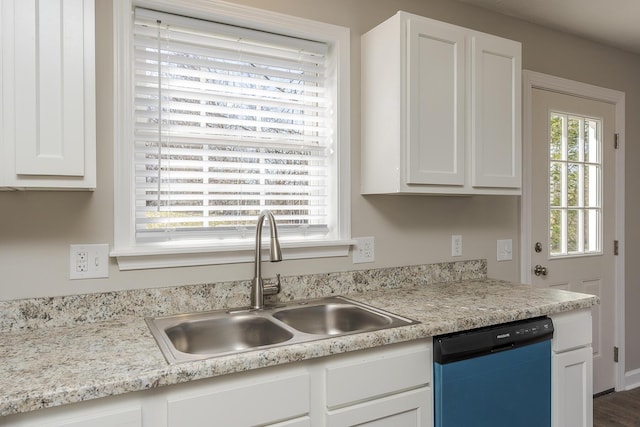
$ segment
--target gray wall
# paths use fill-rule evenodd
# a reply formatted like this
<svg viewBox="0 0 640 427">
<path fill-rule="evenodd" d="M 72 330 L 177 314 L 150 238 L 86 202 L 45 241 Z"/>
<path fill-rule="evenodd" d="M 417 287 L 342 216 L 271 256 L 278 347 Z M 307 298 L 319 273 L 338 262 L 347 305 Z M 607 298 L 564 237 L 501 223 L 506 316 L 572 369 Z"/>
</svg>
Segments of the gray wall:
<svg viewBox="0 0 640 427">
<path fill-rule="evenodd" d="M 517 40 L 523 42 L 523 68 L 624 91 L 627 96 L 627 213 L 640 209 L 640 200 L 633 196 L 640 172 L 632 160 L 640 158 L 635 142 L 640 134 L 640 123 L 635 119 L 640 113 L 640 57 L 561 33 L 447 0 L 235 0 L 239 3 L 344 26 L 351 28 L 352 44 L 351 134 L 352 152 L 352 236 L 376 236 L 376 263 L 352 265 L 351 258 L 287 261 L 275 265 L 278 272 L 287 275 L 449 261 L 451 234 L 463 235 L 463 259 L 487 258 L 491 277 L 515 281 L 519 280 L 519 199 L 515 197 L 360 196 L 358 190 L 360 186 L 360 102 L 359 74 L 360 70 L 360 35 L 392 15 L 399 9 Z M 30 192 L 0 193 L 0 300 L 243 279 L 251 278 L 251 264 L 120 272 L 112 259 L 109 279 L 68 281 L 69 243 L 113 243 L 113 169 L 112 0 L 96 0 L 97 22 L 97 117 L 98 187 L 95 192 Z M 634 336 L 632 326 L 639 323 L 640 315 L 634 307 L 640 300 L 640 291 L 636 283 L 640 266 L 633 262 L 639 254 L 640 221 L 632 215 L 627 215 L 626 249 L 627 253 L 627 370 L 640 369 L 640 340 Z M 514 262 L 496 262 L 496 239 L 510 239 L 514 241 Z M 266 265 L 265 276 L 273 275 L 276 271 L 273 265 Z"/>
</svg>

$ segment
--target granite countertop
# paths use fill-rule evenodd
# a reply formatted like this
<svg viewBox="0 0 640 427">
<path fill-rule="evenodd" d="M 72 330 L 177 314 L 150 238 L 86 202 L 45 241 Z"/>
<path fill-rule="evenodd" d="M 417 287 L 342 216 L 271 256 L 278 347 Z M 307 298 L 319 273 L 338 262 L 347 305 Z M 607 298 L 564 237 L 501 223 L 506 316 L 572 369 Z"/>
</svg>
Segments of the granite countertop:
<svg viewBox="0 0 640 427">
<path fill-rule="evenodd" d="M 429 337 L 435 335 L 589 307 L 599 302 L 596 296 L 483 279 L 373 290 L 345 296 L 422 322 L 416 325 L 327 339 L 187 363 L 167 364 L 142 317 L 29 329 L 25 328 L 1 332 L 0 365 L 0 415 L 7 415 L 107 396 L 142 390 L 296 361 Z"/>
</svg>

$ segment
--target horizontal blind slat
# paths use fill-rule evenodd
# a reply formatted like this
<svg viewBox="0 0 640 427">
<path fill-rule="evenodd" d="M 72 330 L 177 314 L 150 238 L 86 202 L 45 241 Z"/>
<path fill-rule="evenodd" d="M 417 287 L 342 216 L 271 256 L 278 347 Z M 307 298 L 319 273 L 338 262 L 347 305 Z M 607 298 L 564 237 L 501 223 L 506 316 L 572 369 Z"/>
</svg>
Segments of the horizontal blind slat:
<svg viewBox="0 0 640 427">
<path fill-rule="evenodd" d="M 293 55 L 282 56 L 277 52 L 272 51 L 260 52 L 252 51 L 240 46 L 236 43 L 231 49 L 225 49 L 222 45 L 201 44 L 203 45 L 181 43 L 174 39 L 170 41 L 164 38 L 162 34 L 157 34 L 161 37 L 146 38 L 141 36 L 134 36 L 133 47 L 138 51 L 137 59 L 158 60 L 158 52 L 162 62 L 193 65 L 215 68 L 227 68 L 232 71 L 242 69 L 237 63 L 250 65 L 256 68 L 252 72 L 264 69 L 274 70 L 279 69 L 287 74 L 294 72 L 297 74 L 301 72 L 315 72 L 324 73 L 325 65 L 325 58 L 317 56 L 307 56 L 302 52 L 297 52 Z"/>
<path fill-rule="evenodd" d="M 241 154 L 240 150 L 246 150 L 247 155 L 251 156 L 253 154 L 259 156 L 261 151 L 274 153 L 276 150 L 280 150 L 279 155 L 283 156 L 308 155 L 321 157 L 326 159 L 326 152 L 329 147 L 321 144 L 313 143 L 302 143 L 302 141 L 268 140 L 250 140 L 235 138 L 216 137 L 207 142 L 208 140 L 198 135 L 171 135 L 171 140 L 166 140 L 157 135 L 147 134 L 140 132 L 136 134 L 136 148 L 143 152 L 150 147 L 154 147 L 157 153 L 158 144 L 176 150 L 198 150 L 210 146 L 216 146 L 215 150 L 220 150 L 240 156 Z M 232 147 L 239 151 L 231 151 L 228 147 Z"/>
<path fill-rule="evenodd" d="M 202 202 L 206 203 L 223 201 L 229 203 L 253 200 L 257 197 L 249 194 L 231 194 L 227 193 L 219 194 L 208 192 L 194 194 L 194 192 L 177 194 L 173 193 L 156 195 L 154 192 L 148 195 L 154 195 L 152 199 L 147 198 L 148 194 L 143 194 L 135 199 L 140 201 L 151 200 L 163 201 L 168 200 L 181 200 L 186 203 L 191 202 Z M 298 195 L 289 193 L 287 194 L 261 194 L 260 199 L 265 202 L 279 201 L 278 206 L 285 202 L 292 203 L 299 201 L 304 201 L 313 202 L 313 206 L 328 206 L 323 203 L 325 199 L 325 195 L 316 195 L 310 194 Z M 156 208 L 147 206 L 140 206 L 139 210 L 152 210 Z M 195 205 L 195 203 L 190 204 Z"/>
<path fill-rule="evenodd" d="M 169 81 L 165 80 L 162 90 L 164 100 L 181 99 L 187 99 L 193 101 L 202 99 L 203 96 L 214 97 L 214 99 L 226 100 L 230 103 L 235 103 L 241 105 L 268 104 L 280 105 L 282 104 L 300 108 L 306 106 L 318 105 L 323 106 L 328 105 L 321 94 L 301 90 L 297 93 L 291 92 L 282 92 L 277 89 L 259 89 L 221 84 L 202 84 L 196 81 L 178 80 Z M 144 88 L 150 89 L 147 93 L 157 100 L 158 85 L 150 78 L 148 79 L 151 84 L 145 86 L 142 77 L 135 83 L 140 95 L 145 93 Z"/>
<path fill-rule="evenodd" d="M 277 153 L 262 151 L 237 151 L 225 150 L 223 146 L 213 146 L 210 148 L 204 145 L 196 144 L 189 147 L 171 147 L 168 154 L 172 156 L 193 157 L 199 157 L 203 159 L 237 159 L 238 162 L 253 162 L 265 160 L 277 160 L 289 162 L 308 162 L 312 164 L 326 161 L 326 157 L 318 153 L 316 149 L 298 149 Z M 136 162 L 145 163 L 145 158 L 150 163 L 156 163 L 156 158 L 150 156 L 157 156 L 158 152 L 157 146 L 146 141 L 136 141 Z M 255 150 L 255 147 L 249 146 L 243 146 L 248 149 Z M 325 149 L 317 147 L 322 151 Z"/>
<path fill-rule="evenodd" d="M 202 227 L 200 228 L 193 227 L 188 229 L 174 228 L 169 229 L 173 240 L 187 241 L 191 239 L 201 241 L 208 238 L 215 239 L 224 239 L 228 241 L 240 241 L 244 238 L 252 241 L 255 237 L 255 225 L 248 222 L 242 225 L 231 225 L 227 227 L 219 227 L 215 229 Z M 308 237 L 314 238 L 321 238 L 329 232 L 327 225 L 312 225 L 279 223 L 278 229 L 281 239 L 291 236 L 297 236 L 301 234 Z M 146 242 L 157 242 L 165 240 L 166 230 L 159 230 L 137 229 L 137 239 Z"/>
<path fill-rule="evenodd" d="M 273 121 L 251 120 L 245 118 L 241 119 L 232 118 L 217 116 L 219 117 L 190 114 L 172 113 L 164 113 L 167 121 L 180 123 L 184 126 L 189 123 L 194 126 L 225 129 L 226 127 L 244 127 L 247 132 L 258 128 L 263 130 L 262 135 L 265 131 L 270 133 L 274 130 L 278 130 L 302 133 L 306 133 L 315 131 L 322 136 L 327 136 L 329 132 L 328 128 L 318 130 L 317 126 L 292 123 L 292 124 Z M 147 112 L 145 113 L 136 114 L 136 119 L 145 119 L 149 120 L 153 118 L 153 113 Z"/>
<path fill-rule="evenodd" d="M 235 216 L 215 216 L 217 217 L 206 216 L 180 217 L 181 216 L 171 217 L 147 217 L 139 218 L 139 224 L 158 224 L 165 223 L 174 224 L 179 223 L 216 222 L 233 223 L 237 222 L 254 223 L 259 210 L 258 210 L 256 214 L 247 215 L 243 216 L 239 215 Z M 311 218 L 321 218 L 321 216 L 299 215 L 295 216 L 287 217 L 286 220 L 291 221 L 302 221 Z"/>
<path fill-rule="evenodd" d="M 324 43 L 271 33 L 268 33 L 258 30 L 241 27 L 194 18 L 187 17 L 140 8 L 136 8 L 135 13 L 136 23 L 140 25 L 145 24 L 149 26 L 155 26 L 157 21 L 160 20 L 178 31 L 187 32 L 197 34 L 216 34 L 234 38 L 239 38 L 247 40 L 253 40 L 259 43 L 268 44 L 296 50 L 302 49 L 316 52 L 320 54 L 326 53 L 328 47 Z"/>
<path fill-rule="evenodd" d="M 187 138 L 190 136 L 194 138 L 222 138 L 230 140 L 243 138 L 252 139 L 248 144 L 252 146 L 259 142 L 263 142 L 272 146 L 280 146 L 284 150 L 292 148 L 312 146 L 325 147 L 330 146 L 330 140 L 318 136 L 273 134 L 268 132 L 247 132 L 242 130 L 209 128 L 196 129 L 193 127 L 177 125 L 171 125 L 171 130 L 164 130 L 160 138 L 170 137 L 172 140 L 174 137 Z M 136 123 L 137 131 L 147 138 L 151 136 L 154 129 L 151 125 Z M 243 142 L 239 141 L 238 146 L 247 145 Z"/>
</svg>

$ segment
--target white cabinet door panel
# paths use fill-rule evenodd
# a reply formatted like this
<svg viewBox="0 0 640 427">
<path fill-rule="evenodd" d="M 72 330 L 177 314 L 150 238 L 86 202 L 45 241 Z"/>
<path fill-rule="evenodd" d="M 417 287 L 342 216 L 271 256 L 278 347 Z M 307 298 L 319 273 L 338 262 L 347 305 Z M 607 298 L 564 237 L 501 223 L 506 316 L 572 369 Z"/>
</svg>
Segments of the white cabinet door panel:
<svg viewBox="0 0 640 427">
<path fill-rule="evenodd" d="M 472 159 L 472 187 L 508 187 L 519 188 L 521 184 L 521 137 L 520 133 L 521 85 L 521 55 L 519 45 L 506 40 L 486 35 L 477 35 L 472 38 L 472 116 L 471 137 Z"/>
<path fill-rule="evenodd" d="M 554 338 L 552 342 L 552 349 L 555 353 L 559 353 L 574 349 L 591 345 L 592 339 L 592 316 L 591 309 L 583 309 L 581 310 L 553 315 L 552 319 L 554 324 Z"/>
<path fill-rule="evenodd" d="M 427 385 L 431 382 L 432 368 L 431 346 L 422 341 L 411 345 L 388 349 L 383 355 L 379 353 L 372 355 L 368 352 L 355 353 L 351 355 L 345 355 L 342 361 L 333 363 L 329 362 L 326 371 L 326 396 L 327 406 L 331 408 L 355 402 L 373 398 L 398 391 Z"/>
<path fill-rule="evenodd" d="M 0 419 L 0 425 L 7 427 L 142 427 L 142 416 L 141 407 L 123 409 L 81 410 L 76 415 L 71 408 L 67 413 L 61 408 L 54 408 L 57 414 L 48 416 L 38 411 L 29 413 L 11 416 Z"/>
<path fill-rule="evenodd" d="M 226 378 L 224 383 L 217 387 L 214 381 L 210 387 L 184 393 L 177 393 L 167 399 L 168 427 L 183 427 L 221 424 L 243 426 L 262 425 L 303 416 L 309 412 L 310 402 L 308 373 L 304 372 L 296 374 L 270 375 L 268 371 L 254 373 L 256 377 L 244 376 L 242 381 L 234 381 L 230 378 Z"/>
<path fill-rule="evenodd" d="M 84 49 L 84 9 L 91 6 L 83 0 L 47 1 L 21 0 L 14 3 L 16 28 L 15 37 L 15 99 L 16 173 L 30 175 L 57 175 L 84 176 L 85 156 L 85 132 L 84 127 L 85 103 L 84 82 L 85 78 Z"/>
<path fill-rule="evenodd" d="M 94 189 L 96 180 L 95 67 L 95 35 L 94 0 L 3 0 L 0 7 L 2 56 L 0 74 L 2 101 L 1 116 L 3 125 L 0 129 L 0 187 L 48 189 L 53 188 L 65 189 L 69 188 Z"/>
<path fill-rule="evenodd" d="M 593 396 L 592 387 L 592 348 L 590 346 L 558 354 L 553 354 L 552 359 L 552 427 L 592 427 Z"/>
<path fill-rule="evenodd" d="M 433 421 L 432 402 L 432 394 L 429 389 L 423 388 L 348 407 L 340 410 L 330 411 L 327 417 L 327 427 L 365 426 L 386 427 L 431 427 Z"/>
<path fill-rule="evenodd" d="M 268 425 L 270 427 L 310 427 L 311 425 L 311 420 L 309 416 L 299 418 L 295 419 Z"/>
<path fill-rule="evenodd" d="M 464 119 L 465 94 L 464 81 L 465 59 L 465 33 L 457 29 L 446 26 L 431 25 L 420 20 L 407 20 L 407 43 L 409 116 L 409 125 L 407 161 L 407 184 L 429 184 L 464 185 L 465 146 Z"/>
</svg>

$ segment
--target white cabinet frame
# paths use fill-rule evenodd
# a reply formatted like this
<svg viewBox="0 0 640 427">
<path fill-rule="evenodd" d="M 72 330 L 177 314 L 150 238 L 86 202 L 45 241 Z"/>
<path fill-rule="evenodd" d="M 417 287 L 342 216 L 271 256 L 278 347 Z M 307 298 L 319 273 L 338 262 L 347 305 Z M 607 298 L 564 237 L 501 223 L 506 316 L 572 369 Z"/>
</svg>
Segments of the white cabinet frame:
<svg viewBox="0 0 640 427">
<path fill-rule="evenodd" d="M 404 12 L 400 12 L 362 36 L 361 87 L 362 130 L 361 153 L 362 165 L 361 194 L 487 194 L 520 195 L 521 181 L 521 46 L 518 42 Z"/>
</svg>

